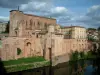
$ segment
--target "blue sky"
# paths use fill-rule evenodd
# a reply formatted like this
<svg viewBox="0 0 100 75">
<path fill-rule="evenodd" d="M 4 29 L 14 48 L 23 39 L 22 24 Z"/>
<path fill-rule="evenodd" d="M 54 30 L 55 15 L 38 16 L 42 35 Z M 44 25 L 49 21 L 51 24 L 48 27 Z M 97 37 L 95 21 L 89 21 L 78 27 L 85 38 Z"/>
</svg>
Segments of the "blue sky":
<svg viewBox="0 0 100 75">
<path fill-rule="evenodd" d="M 38 15 L 43 16 L 50 17 L 50 16 L 57 19 L 57 23 L 61 25 L 68 26 L 72 24 L 73 25 L 77 25 L 87 27 L 92 27 L 96 28 L 100 26 L 100 0 L 0 0 L 0 10 L 3 10 L 1 11 L 0 12 L 0 21 L 8 21 L 9 19 L 9 11 L 13 9 L 17 9 L 17 6 L 20 6 L 20 10 L 24 11 L 26 13 Z"/>
</svg>

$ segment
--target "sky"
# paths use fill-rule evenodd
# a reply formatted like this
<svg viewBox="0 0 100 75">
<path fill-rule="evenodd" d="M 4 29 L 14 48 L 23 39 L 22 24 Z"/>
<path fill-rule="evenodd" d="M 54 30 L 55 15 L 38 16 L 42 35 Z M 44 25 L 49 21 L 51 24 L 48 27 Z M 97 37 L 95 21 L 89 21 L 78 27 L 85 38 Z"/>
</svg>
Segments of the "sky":
<svg viewBox="0 0 100 75">
<path fill-rule="evenodd" d="M 37 15 L 42 16 L 55 18 L 57 20 L 57 24 L 59 24 L 65 26 L 75 25 L 82 26 L 89 28 L 89 27 L 94 28 L 98 28 L 100 25 L 100 0 L 0 0 L 0 22 L 8 21 L 9 19 L 10 14 L 9 11 L 12 10 L 17 10 L 17 9 L 19 5 L 19 10 L 23 11 L 25 13 Z"/>
</svg>

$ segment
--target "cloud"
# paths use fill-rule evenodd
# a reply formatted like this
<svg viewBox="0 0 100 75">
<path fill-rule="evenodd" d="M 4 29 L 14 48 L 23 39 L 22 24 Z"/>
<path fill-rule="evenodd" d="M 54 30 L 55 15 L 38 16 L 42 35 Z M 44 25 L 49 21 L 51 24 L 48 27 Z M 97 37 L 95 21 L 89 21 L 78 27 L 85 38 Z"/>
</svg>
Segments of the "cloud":
<svg viewBox="0 0 100 75">
<path fill-rule="evenodd" d="M 9 17 L 0 16 L 0 22 L 5 22 L 9 21 Z"/>
<path fill-rule="evenodd" d="M 16 8 L 21 5 L 24 4 L 28 4 L 30 2 L 47 2 L 51 0 L 0 0 L 0 7 L 7 8 Z"/>
<path fill-rule="evenodd" d="M 95 5 L 87 9 L 89 10 L 85 13 L 83 14 L 85 15 L 80 15 L 71 11 L 66 7 L 65 8 L 62 4 L 62 6 L 58 6 L 58 4 L 55 4 L 56 2 L 55 0 L 0 0 L 0 7 L 13 9 L 17 9 L 18 6 L 20 6 L 20 10 L 24 11 L 26 13 L 34 14 L 36 15 L 50 17 L 50 16 L 56 18 L 58 23 L 62 24 L 63 25 L 73 24 L 78 25 L 76 24 L 80 25 L 78 24 L 85 26 L 89 27 L 89 26 L 93 27 L 97 27 L 100 26 L 100 5 Z M 7 17 L 2 17 L 1 15 L 0 20 L 1 21 L 5 21 L 5 20 L 7 21 L 8 20 Z M 63 1 L 59 2 L 60 0 L 58 2 L 59 3 L 60 3 Z M 62 2 L 65 3 L 65 1 Z"/>
<path fill-rule="evenodd" d="M 0 0 L 0 7 L 6 8 L 10 8 L 15 9 L 16 7 L 16 10 L 18 6 L 20 6 L 20 10 L 26 12 L 24 13 L 29 13 L 42 16 L 51 17 L 49 16 L 56 18 L 58 20 L 66 16 L 67 17 L 69 10 L 66 8 L 62 6 L 56 6 L 53 4 L 53 0 L 16 0 L 18 1 L 12 0 Z"/>
<path fill-rule="evenodd" d="M 7 8 L 17 8 L 19 5 L 24 4 L 29 2 L 31 0 L 0 0 L 0 7 Z"/>
<path fill-rule="evenodd" d="M 33 13 L 31 12 L 35 13 L 35 12 L 39 13 L 39 11 L 41 15 L 44 16 L 50 16 L 56 18 L 63 16 L 65 16 L 67 14 L 68 10 L 68 9 L 62 6 L 54 6 L 52 2 L 52 0 L 48 0 L 46 1 L 40 1 L 42 2 L 36 1 L 31 1 L 26 4 L 24 4 L 20 5 L 20 8 L 22 11 L 29 12 Z"/>
<path fill-rule="evenodd" d="M 59 20 L 59 24 L 60 23 L 64 25 L 66 25 L 70 24 L 71 26 L 71 24 L 84 26 L 87 27 L 93 27 L 98 28 L 100 25 L 100 5 L 95 5 L 93 6 L 87 9 L 89 10 L 85 13 L 83 14 L 85 15 L 82 15 L 72 14 L 72 16 L 61 18 L 63 19 Z"/>
<path fill-rule="evenodd" d="M 20 5 L 20 9 L 23 11 L 25 11 L 30 12 L 28 11 L 33 12 L 47 12 L 49 7 L 49 5 L 45 2 L 35 2 L 31 1 L 33 2 L 27 2 L 29 3 Z"/>
<path fill-rule="evenodd" d="M 85 15 L 86 16 L 84 16 L 81 18 L 80 18 L 79 22 L 80 21 L 87 24 L 88 25 L 93 26 L 91 27 L 96 27 L 100 26 L 100 5 L 95 5 L 91 7 L 90 7 Z"/>
<path fill-rule="evenodd" d="M 67 14 L 68 10 L 67 8 L 63 7 L 54 7 L 50 9 L 50 13 L 48 14 L 49 16 L 59 18 L 57 17 L 65 16 Z"/>
<path fill-rule="evenodd" d="M 57 19 L 58 18 L 60 18 L 67 15 L 68 13 L 68 9 L 62 6 L 55 6 L 52 1 L 53 0 L 16 0 L 18 1 L 12 0 L 0 0 L 0 7 L 6 8 L 10 8 L 14 9 L 18 7 L 19 6 L 20 6 L 20 10 L 24 11 L 26 13 L 32 13 L 30 14 L 34 13 L 32 14 L 39 15 L 49 17 L 49 16 L 53 17 Z"/>
<path fill-rule="evenodd" d="M 61 6 L 59 7 L 60 6 L 56 7 L 52 6 L 54 7 L 48 9 L 50 10 L 46 13 L 45 12 L 45 16 L 49 16 L 52 17 L 57 18 L 57 19 L 68 15 L 68 11 L 69 12 L 67 8 Z"/>
</svg>

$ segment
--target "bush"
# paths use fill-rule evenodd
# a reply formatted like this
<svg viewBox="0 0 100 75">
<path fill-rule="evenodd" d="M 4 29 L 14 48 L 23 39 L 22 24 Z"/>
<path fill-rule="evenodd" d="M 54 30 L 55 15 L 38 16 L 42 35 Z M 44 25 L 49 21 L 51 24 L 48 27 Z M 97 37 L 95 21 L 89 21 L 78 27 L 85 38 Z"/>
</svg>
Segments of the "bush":
<svg viewBox="0 0 100 75">
<path fill-rule="evenodd" d="M 70 57 L 70 61 L 74 61 L 78 60 L 79 56 L 79 55 L 78 51 L 76 51 L 72 53 Z"/>
</svg>

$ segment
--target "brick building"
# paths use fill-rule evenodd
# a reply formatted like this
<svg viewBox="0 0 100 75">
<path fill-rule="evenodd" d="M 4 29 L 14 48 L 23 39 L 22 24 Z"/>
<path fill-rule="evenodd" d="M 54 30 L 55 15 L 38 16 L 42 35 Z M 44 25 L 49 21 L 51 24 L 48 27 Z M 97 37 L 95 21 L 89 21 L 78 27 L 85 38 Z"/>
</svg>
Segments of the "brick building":
<svg viewBox="0 0 100 75">
<path fill-rule="evenodd" d="M 33 31 L 36 30 L 46 30 L 48 25 L 56 25 L 56 19 L 48 18 L 34 15 L 26 14 L 23 13 L 23 12 L 15 10 L 11 10 L 13 11 L 10 11 L 10 34 L 8 35 L 12 36 L 16 36 L 25 37 L 30 36 L 30 33 L 31 35 Z"/>
<path fill-rule="evenodd" d="M 49 18 L 33 15 L 28 14 L 24 14 L 23 12 L 17 10 L 14 10 L 10 11 L 10 24 L 9 31 L 10 29 L 9 37 L 2 38 L 2 47 L 0 49 L 1 55 L 1 59 L 4 60 L 19 59 L 17 58 L 27 57 L 40 56 L 44 56 L 45 59 L 50 60 L 50 51 L 53 59 L 53 62 L 56 64 L 60 62 L 60 63 L 63 62 L 68 61 L 69 58 L 68 53 L 72 52 L 71 51 L 71 50 L 75 51 L 76 50 L 80 51 L 87 50 L 88 48 L 88 43 L 86 38 L 85 29 L 84 27 L 77 27 L 79 26 L 71 27 L 67 28 L 68 32 L 72 29 L 73 29 L 71 37 L 73 38 L 65 38 L 65 34 L 63 34 L 61 28 L 60 30 L 60 26 L 56 24 L 56 19 Z M 17 54 L 18 50 L 19 48 L 21 51 L 21 53 L 19 54 Z M 50 49 L 51 50 L 53 51 L 51 52 Z M 61 33 L 60 31 L 61 29 Z M 69 36 L 68 34 L 67 36 Z M 60 61 L 61 60 L 63 61 Z"/>
</svg>

